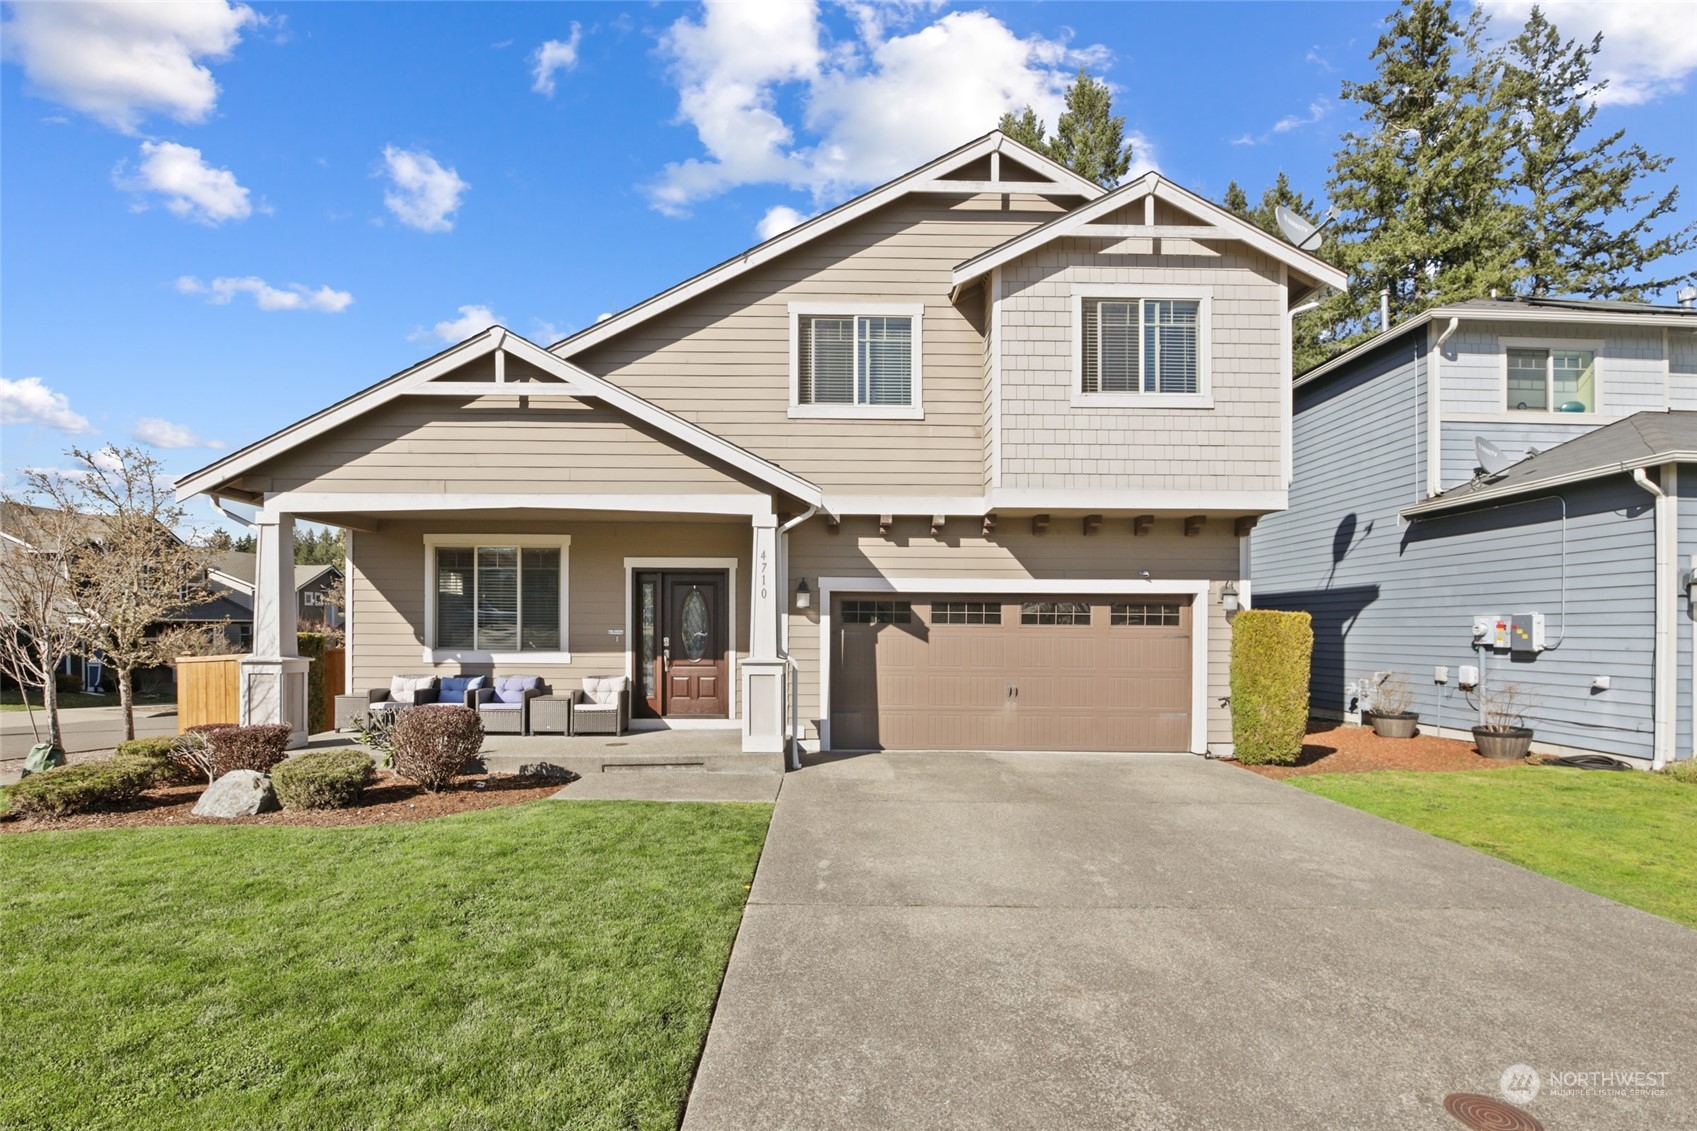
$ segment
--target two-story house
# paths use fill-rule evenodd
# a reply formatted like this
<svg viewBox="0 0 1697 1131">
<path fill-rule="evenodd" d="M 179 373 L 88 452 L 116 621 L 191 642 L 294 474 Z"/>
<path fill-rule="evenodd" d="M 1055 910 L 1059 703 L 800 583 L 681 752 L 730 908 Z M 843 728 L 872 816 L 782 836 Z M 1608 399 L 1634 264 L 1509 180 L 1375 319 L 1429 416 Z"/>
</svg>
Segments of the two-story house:
<svg viewBox="0 0 1697 1131">
<path fill-rule="evenodd" d="M 1465 733 L 1494 689 L 1511 682 L 1528 691 L 1536 748 L 1556 753 L 1596 752 L 1654 767 L 1692 755 L 1692 572 L 1697 552 L 1697 469 L 1681 465 L 1697 459 L 1697 309 L 1619 302 L 1507 299 L 1464 302 L 1432 309 L 1300 376 L 1294 388 L 1295 479 L 1289 509 L 1264 521 L 1253 534 L 1252 563 L 1258 605 L 1311 611 L 1317 636 L 1311 698 L 1317 714 L 1344 717 L 1371 703 L 1373 685 L 1386 673 L 1399 673 L 1413 687 L 1423 730 Z"/>
<path fill-rule="evenodd" d="M 1204 751 L 1231 742 L 1227 708 L 1228 610 L 1244 597 L 1245 535 L 1260 517 L 1284 508 L 1290 483 L 1290 312 L 1342 274 L 1153 173 L 1110 192 L 994 132 L 547 348 L 492 328 L 184 478 L 178 490 L 259 507 L 255 655 L 244 661 L 249 719 L 304 719 L 304 689 L 287 602 L 292 522 L 304 518 L 349 530 L 349 686 L 380 686 L 402 672 L 536 674 L 563 690 L 587 675 L 628 674 L 636 712 L 649 726 L 740 725 L 745 750 L 897 748 Z"/>
</svg>

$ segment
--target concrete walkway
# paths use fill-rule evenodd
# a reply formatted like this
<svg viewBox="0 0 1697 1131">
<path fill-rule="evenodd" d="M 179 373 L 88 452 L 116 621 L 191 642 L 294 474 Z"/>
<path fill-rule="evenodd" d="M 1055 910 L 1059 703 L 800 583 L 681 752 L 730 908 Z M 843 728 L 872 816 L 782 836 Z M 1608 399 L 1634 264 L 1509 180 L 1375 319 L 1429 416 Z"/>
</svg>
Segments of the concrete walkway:
<svg viewBox="0 0 1697 1131">
<path fill-rule="evenodd" d="M 1460 1128 L 1440 1107 L 1447 1092 L 1497 1094 L 1505 1069 L 1525 1063 L 1544 1075 L 1544 1092 L 1526 1107 L 1550 1130 L 1697 1126 L 1697 932 L 1229 766 L 1186 757 L 905 754 L 828 761 L 786 776 L 684 1121 L 685 1131 L 900 1128 Z M 1557 1095 L 1552 1074 L 1627 1070 L 1664 1074 L 1662 1095 Z"/>
</svg>

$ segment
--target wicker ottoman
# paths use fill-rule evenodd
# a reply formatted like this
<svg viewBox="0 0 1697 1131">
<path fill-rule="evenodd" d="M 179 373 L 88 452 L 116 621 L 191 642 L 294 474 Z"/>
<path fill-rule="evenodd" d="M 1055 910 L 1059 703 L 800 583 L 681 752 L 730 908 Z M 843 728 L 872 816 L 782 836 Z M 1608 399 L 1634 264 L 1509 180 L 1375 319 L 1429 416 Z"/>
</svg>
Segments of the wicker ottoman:
<svg viewBox="0 0 1697 1131">
<path fill-rule="evenodd" d="M 572 705 L 576 697 L 572 695 L 547 695 L 530 700 L 530 728 L 532 734 L 546 732 L 567 735 L 572 734 Z"/>
<path fill-rule="evenodd" d="M 357 730 L 364 726 L 368 699 L 367 695 L 336 695 L 334 699 L 334 729 L 339 732 Z"/>
</svg>

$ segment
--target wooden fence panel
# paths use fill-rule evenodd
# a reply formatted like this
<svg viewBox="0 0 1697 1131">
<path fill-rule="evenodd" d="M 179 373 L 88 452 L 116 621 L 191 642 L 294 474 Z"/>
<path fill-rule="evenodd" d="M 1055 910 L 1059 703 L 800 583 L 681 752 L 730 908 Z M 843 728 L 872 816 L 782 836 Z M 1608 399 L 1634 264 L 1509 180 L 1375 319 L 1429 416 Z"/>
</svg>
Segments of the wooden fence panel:
<svg viewBox="0 0 1697 1131">
<path fill-rule="evenodd" d="M 322 658 L 324 686 L 323 707 L 320 719 L 315 721 L 314 733 L 335 730 L 334 715 L 334 698 L 344 694 L 346 689 L 345 648 L 327 648 Z"/>
<path fill-rule="evenodd" d="M 236 723 L 240 721 L 240 658 L 235 656 L 177 657 L 177 690 L 179 733 L 185 732 L 189 727 L 210 723 Z"/>
</svg>

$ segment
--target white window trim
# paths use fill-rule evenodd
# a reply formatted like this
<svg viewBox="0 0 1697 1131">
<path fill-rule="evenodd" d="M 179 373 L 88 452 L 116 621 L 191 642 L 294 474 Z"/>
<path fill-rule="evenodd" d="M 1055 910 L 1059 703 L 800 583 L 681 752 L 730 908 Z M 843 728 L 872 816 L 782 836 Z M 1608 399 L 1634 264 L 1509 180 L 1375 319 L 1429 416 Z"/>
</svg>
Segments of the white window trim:
<svg viewBox="0 0 1697 1131">
<path fill-rule="evenodd" d="M 569 559 L 570 535 L 553 535 L 482 533 L 434 533 L 424 535 L 424 647 L 421 659 L 424 663 L 490 663 L 571 664 L 569 631 Z M 561 551 L 560 638 L 564 647 L 558 651 L 522 651 L 500 652 L 477 649 L 436 649 L 436 551 L 438 547 L 474 547 L 478 546 L 510 546 L 522 548 L 557 548 Z"/>
<path fill-rule="evenodd" d="M 1606 415 L 1605 392 L 1604 341 L 1579 339 L 1498 337 L 1499 384 L 1496 400 L 1505 419 L 1521 421 L 1534 418 L 1546 418 L 1577 423 L 1591 423 Z M 1593 378 L 1596 402 L 1589 413 L 1560 413 L 1548 408 L 1541 410 L 1516 410 L 1508 408 L 1508 355 L 1511 350 L 1542 350 L 1553 352 L 1583 350 L 1593 353 L 1595 370 Z"/>
<path fill-rule="evenodd" d="M 1070 404 L 1076 408 L 1128 408 L 1151 409 L 1178 408 L 1213 408 L 1212 385 L 1212 287 L 1074 283 L 1071 289 L 1071 375 Z M 1198 393 L 1087 393 L 1082 390 L 1083 304 L 1086 299 L 1195 300 L 1199 302 L 1198 361 Z"/>
<path fill-rule="evenodd" d="M 923 304 L 844 302 L 797 302 L 788 304 L 789 364 L 789 417 L 793 419 L 859 419 L 920 420 L 924 419 L 922 358 L 923 354 Z M 799 402 L 799 325 L 801 317 L 815 315 L 872 316 L 910 317 L 912 321 L 911 368 L 911 405 L 804 405 Z"/>
</svg>

